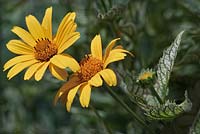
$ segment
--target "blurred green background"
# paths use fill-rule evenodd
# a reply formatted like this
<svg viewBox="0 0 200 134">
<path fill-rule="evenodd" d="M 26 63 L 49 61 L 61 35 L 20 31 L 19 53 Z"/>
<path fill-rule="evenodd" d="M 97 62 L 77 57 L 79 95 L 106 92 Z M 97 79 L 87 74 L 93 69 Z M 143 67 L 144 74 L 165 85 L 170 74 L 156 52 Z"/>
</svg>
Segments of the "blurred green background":
<svg viewBox="0 0 200 134">
<path fill-rule="evenodd" d="M 90 43 L 92 39 L 96 34 L 101 33 L 104 48 L 113 39 L 119 37 L 121 38 L 120 44 L 126 49 L 134 53 L 135 57 L 128 57 L 123 61 L 111 65 L 118 75 L 118 86 L 112 89 L 116 92 L 140 115 L 145 119 L 147 123 L 158 133 L 167 134 L 187 134 L 189 129 L 200 106 L 200 27 L 200 1 L 196 0 L 168 0 L 164 1 L 156 0 L 90 0 L 86 1 L 80 0 L 5 0 L 7 1 L 0 0 L 0 70 L 3 70 L 3 64 L 15 55 L 8 51 L 5 44 L 11 39 L 20 39 L 10 31 L 15 24 L 26 29 L 25 20 L 25 16 L 32 14 L 38 18 L 41 22 L 46 8 L 52 6 L 53 8 L 53 28 L 54 34 L 63 16 L 70 11 L 75 11 L 77 15 L 76 20 L 81 37 L 71 48 L 66 51 L 79 61 L 86 54 L 90 52 Z M 9 81 L 6 77 L 7 72 L 0 71 L 0 134 L 64 134 L 103 134 L 107 132 L 101 120 L 95 115 L 94 110 L 81 108 L 78 98 L 75 99 L 70 113 L 67 112 L 64 105 L 58 104 L 55 106 L 51 105 L 56 92 L 63 83 L 55 79 L 47 72 L 42 80 L 38 82 L 33 80 L 25 81 L 23 79 L 24 71 Z M 148 120 L 143 113 L 136 105 L 126 98 L 126 92 L 134 87 L 136 78 L 139 72 L 144 68 L 155 68 L 163 50 L 172 43 L 175 37 L 181 30 L 186 30 L 180 48 L 174 69 L 170 81 L 170 98 L 175 99 L 179 104 L 184 98 L 184 91 L 188 90 L 190 99 L 193 103 L 192 111 L 184 114 L 174 120 L 165 122 Z M 104 87 L 92 90 L 91 103 L 95 108 L 109 127 L 110 127 L 114 134 L 148 134 L 148 132 L 137 122 L 105 91 Z"/>
</svg>

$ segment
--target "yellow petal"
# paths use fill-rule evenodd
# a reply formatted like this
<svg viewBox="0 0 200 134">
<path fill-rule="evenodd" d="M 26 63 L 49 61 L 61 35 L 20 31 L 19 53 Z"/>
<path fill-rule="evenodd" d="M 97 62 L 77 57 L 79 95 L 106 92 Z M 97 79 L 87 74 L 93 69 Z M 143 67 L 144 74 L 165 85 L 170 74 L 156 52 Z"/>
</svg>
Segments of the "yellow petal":
<svg viewBox="0 0 200 134">
<path fill-rule="evenodd" d="M 29 80 L 33 75 L 45 62 L 39 62 L 41 63 L 37 63 L 29 67 L 26 72 L 24 76 L 24 80 Z"/>
<path fill-rule="evenodd" d="M 65 28 L 59 39 L 60 39 L 62 43 L 63 42 L 63 38 L 64 40 L 66 36 L 72 33 L 74 33 L 77 27 L 76 23 L 74 21 L 70 20 L 68 24 Z"/>
<path fill-rule="evenodd" d="M 102 49 L 101 36 L 100 35 L 96 35 L 92 41 L 91 44 L 91 52 L 92 56 L 100 60 L 102 60 Z"/>
<path fill-rule="evenodd" d="M 80 84 L 81 84 L 81 81 L 79 77 L 77 76 L 79 75 L 72 75 L 72 77 L 68 80 L 70 81 L 68 81 L 64 84 L 63 85 L 58 91 L 54 99 L 54 106 L 56 104 L 59 98 L 66 94 L 68 94 L 68 93 L 70 90 L 71 89 L 75 87 Z"/>
<path fill-rule="evenodd" d="M 4 64 L 4 71 L 8 69 L 16 64 L 20 63 L 21 62 L 27 61 L 35 59 L 34 55 L 20 55 L 22 56 L 18 56 L 11 59 Z"/>
<path fill-rule="evenodd" d="M 71 32 L 70 34 L 70 32 L 73 26 L 74 27 L 76 25 L 73 20 L 71 20 L 66 24 L 65 29 L 63 29 L 62 33 L 57 34 L 60 36 L 56 36 L 55 40 L 56 38 L 56 43 L 54 43 L 58 45 L 58 47 L 60 47 L 62 42 L 64 42 L 66 37 L 70 35 L 72 33 L 74 32 Z"/>
<path fill-rule="evenodd" d="M 33 64 L 38 62 L 38 61 L 34 59 L 35 60 L 31 60 L 20 63 L 17 64 L 10 69 L 7 75 L 7 76 L 9 80 L 20 72 L 24 69 Z"/>
<path fill-rule="evenodd" d="M 116 42 L 117 41 L 121 38 L 117 38 L 113 40 L 108 44 L 108 46 L 106 48 L 104 58 L 104 62 L 105 60 L 108 56 L 110 52 L 113 48 Z"/>
<path fill-rule="evenodd" d="M 47 8 L 42 22 L 42 26 L 45 30 L 45 34 L 48 38 L 48 39 L 52 40 L 52 7 L 48 8 Z"/>
<path fill-rule="evenodd" d="M 65 69 L 61 69 L 56 66 L 52 64 L 50 64 L 49 67 L 49 69 L 52 75 L 58 79 L 60 80 L 64 80 L 63 81 L 67 79 L 68 74 L 66 70 Z"/>
<path fill-rule="evenodd" d="M 81 91 L 79 99 L 82 107 L 88 107 L 89 105 L 91 93 L 91 88 L 90 84 L 86 84 L 82 86 L 81 87 Z"/>
<path fill-rule="evenodd" d="M 16 54 L 33 54 L 33 48 L 29 46 L 23 42 L 19 40 L 12 40 L 8 42 L 6 46 L 7 46 L 8 49 L 12 52 Z"/>
<path fill-rule="evenodd" d="M 111 50 L 108 56 L 105 60 L 104 64 L 104 68 L 106 68 L 109 63 L 110 65 L 110 63 L 124 59 L 127 54 L 125 53 L 129 51 L 127 51 L 122 49 L 113 49 L 115 50 Z"/>
<path fill-rule="evenodd" d="M 74 21 L 72 25 L 66 32 L 66 34 L 70 34 L 75 32 L 77 28 L 77 25 Z M 64 36 L 64 38 L 65 38 L 65 37 Z"/>
<path fill-rule="evenodd" d="M 31 15 L 30 15 L 26 17 L 26 24 L 28 28 L 30 33 L 31 33 L 35 40 L 42 39 L 40 38 L 45 38 L 46 36 L 45 37 L 43 29 L 41 25 L 35 17 Z"/>
<path fill-rule="evenodd" d="M 56 55 L 54 56 L 50 59 L 50 61 L 51 63 L 62 69 L 66 68 L 67 67 L 68 67 L 74 72 L 78 71 L 80 68 L 79 64 L 78 63 L 75 59 L 68 55 Z"/>
<path fill-rule="evenodd" d="M 105 69 L 99 72 L 99 73 L 103 78 L 108 85 L 111 86 L 116 86 L 117 85 L 117 81 L 115 73 L 110 69 Z"/>
<path fill-rule="evenodd" d="M 56 43 L 59 44 L 60 44 L 62 39 L 63 35 L 65 35 L 66 26 L 67 27 L 69 27 L 71 25 L 75 18 L 76 14 L 73 12 L 71 13 L 69 13 L 66 15 L 65 16 L 62 20 L 58 28 L 57 33 L 55 39 L 56 37 Z"/>
<path fill-rule="evenodd" d="M 66 38 L 62 41 L 65 41 L 61 43 L 59 48 L 58 49 L 58 53 L 60 54 L 61 53 L 73 44 L 76 40 L 80 38 L 80 33 L 79 32 L 75 32 L 71 34 L 65 37 Z"/>
<path fill-rule="evenodd" d="M 37 81 L 41 80 L 50 62 L 46 62 L 45 64 L 41 66 L 35 74 L 35 80 Z"/>
<path fill-rule="evenodd" d="M 97 87 L 101 86 L 103 82 L 98 72 L 97 74 L 92 77 L 88 82 L 93 86 Z"/>
<path fill-rule="evenodd" d="M 113 50 L 117 52 L 121 52 L 129 54 L 130 56 L 134 56 L 132 53 L 122 48 L 124 47 L 120 45 L 116 46 L 112 51 L 113 51 Z"/>
<path fill-rule="evenodd" d="M 11 31 L 21 38 L 24 42 L 33 47 L 34 47 L 36 43 L 34 38 L 33 38 L 31 34 L 22 28 L 16 26 L 14 27 L 13 28 Z"/>
<path fill-rule="evenodd" d="M 71 105 L 78 90 L 80 86 L 81 85 L 79 85 L 75 87 L 70 90 L 67 96 L 66 108 L 68 112 L 70 112 L 71 106 Z"/>
</svg>

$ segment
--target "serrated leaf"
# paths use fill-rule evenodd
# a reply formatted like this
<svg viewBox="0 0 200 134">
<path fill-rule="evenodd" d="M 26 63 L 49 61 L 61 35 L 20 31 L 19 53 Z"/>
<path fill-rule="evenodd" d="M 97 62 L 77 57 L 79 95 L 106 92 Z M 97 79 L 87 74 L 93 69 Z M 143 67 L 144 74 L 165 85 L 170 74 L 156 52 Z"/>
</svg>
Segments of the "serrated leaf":
<svg viewBox="0 0 200 134">
<path fill-rule="evenodd" d="M 152 91 L 151 94 L 144 94 L 140 95 L 136 94 L 134 96 L 135 102 L 145 111 L 145 115 L 147 115 L 150 119 L 161 120 L 168 120 L 172 119 L 176 117 L 182 113 L 190 110 L 192 106 L 192 104 L 188 97 L 186 92 L 185 96 L 185 100 L 180 104 L 176 104 L 175 101 L 172 101 L 166 100 L 166 98 L 168 94 L 168 84 L 170 77 L 171 72 L 173 68 L 178 49 L 180 44 L 182 35 L 185 31 L 181 31 L 177 36 L 173 43 L 165 50 L 164 49 L 163 55 L 160 59 L 158 65 L 157 74 L 157 78 L 156 82 L 154 86 L 150 87 L 151 91 Z M 153 87 L 155 90 L 155 95 L 152 93 L 154 92 Z"/>
<path fill-rule="evenodd" d="M 192 104 L 187 95 L 186 93 L 185 98 L 185 100 L 180 104 L 178 105 L 174 102 L 167 101 L 166 103 L 161 105 L 155 106 L 151 106 L 143 108 L 146 112 L 145 114 L 150 118 L 152 119 L 161 120 L 168 120 L 172 119 L 176 117 L 182 113 L 186 112 L 190 110 L 192 106 Z"/>
<path fill-rule="evenodd" d="M 155 89 L 158 94 L 163 101 L 164 102 L 166 97 L 168 94 L 168 82 L 170 77 L 171 71 L 172 71 L 176 56 L 177 56 L 177 52 L 180 44 L 182 35 L 185 32 L 183 31 L 179 33 L 174 41 L 171 45 L 171 46 L 164 50 L 163 55 L 160 59 L 158 64 L 157 67 L 158 68 L 156 74 L 157 72 L 157 77 L 156 84 L 154 86 Z"/>
<path fill-rule="evenodd" d="M 159 102 L 155 96 L 150 95 L 146 95 L 145 98 L 145 99 L 147 103 L 147 105 L 154 106 L 154 105 L 158 105 L 159 103 Z"/>
</svg>

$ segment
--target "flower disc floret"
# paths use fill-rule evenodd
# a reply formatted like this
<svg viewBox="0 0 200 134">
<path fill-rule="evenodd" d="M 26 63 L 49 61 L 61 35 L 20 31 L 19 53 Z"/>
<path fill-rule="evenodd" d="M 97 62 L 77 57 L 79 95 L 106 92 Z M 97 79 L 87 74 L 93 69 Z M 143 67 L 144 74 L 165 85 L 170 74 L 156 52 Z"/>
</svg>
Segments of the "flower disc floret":
<svg viewBox="0 0 200 134">
<path fill-rule="evenodd" d="M 34 50 L 35 58 L 38 60 L 43 61 L 47 61 L 57 53 L 57 48 L 55 44 L 54 44 L 50 41 L 48 40 L 50 39 L 45 38 L 44 40 L 43 37 L 40 41 L 39 39 L 35 42 L 37 43 L 34 48 L 35 52 Z"/>
<path fill-rule="evenodd" d="M 98 59 L 87 55 L 80 63 L 80 67 L 79 76 L 81 79 L 81 80 L 86 81 L 90 80 L 92 77 L 103 69 L 103 65 L 102 61 Z"/>
</svg>

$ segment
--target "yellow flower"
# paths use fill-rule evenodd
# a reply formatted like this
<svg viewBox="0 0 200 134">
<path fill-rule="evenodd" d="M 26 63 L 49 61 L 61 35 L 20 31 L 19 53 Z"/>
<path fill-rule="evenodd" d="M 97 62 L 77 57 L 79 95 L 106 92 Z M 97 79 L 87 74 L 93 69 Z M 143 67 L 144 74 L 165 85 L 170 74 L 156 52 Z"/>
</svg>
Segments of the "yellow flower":
<svg viewBox="0 0 200 134">
<path fill-rule="evenodd" d="M 66 107 L 67 111 L 70 111 L 71 105 L 78 90 L 80 90 L 80 95 L 79 99 L 82 106 L 83 107 L 88 107 L 90 99 L 91 93 L 91 89 L 93 86 L 96 87 L 102 86 L 103 82 L 103 80 L 110 86 L 116 86 L 117 82 L 116 75 L 111 69 L 107 68 L 107 67 L 110 63 L 124 59 L 127 54 L 127 53 L 131 53 L 122 48 L 122 46 L 118 46 L 114 47 L 116 41 L 120 39 L 119 38 L 112 40 L 106 48 L 104 56 L 102 54 L 102 46 L 101 39 L 100 35 L 96 35 L 98 36 L 95 36 L 91 43 L 91 54 L 88 55 L 84 58 L 83 58 L 79 64 L 80 65 L 80 69 L 71 76 L 68 82 L 67 82 L 60 88 L 55 97 L 54 102 L 55 103 L 57 102 L 60 97 L 65 104 L 66 102 Z"/>
<path fill-rule="evenodd" d="M 142 71 L 139 75 L 137 79 L 137 82 L 142 81 L 148 80 L 153 78 L 153 77 L 155 73 L 156 72 L 152 71 L 152 69 L 145 69 L 147 70 L 142 70 Z"/>
<path fill-rule="evenodd" d="M 48 66 L 53 76 L 61 80 L 66 79 L 67 75 L 65 68 L 68 67 L 73 71 L 79 70 L 79 65 L 74 58 L 69 55 L 63 53 L 66 49 L 70 47 L 80 36 L 79 32 L 75 32 L 77 26 L 75 22 L 74 22 L 76 14 L 73 12 L 66 14 L 59 26 L 55 38 L 52 34 L 52 7 L 47 8 L 41 25 L 34 16 L 30 15 L 26 16 L 26 24 L 29 32 L 20 27 L 15 26 L 11 31 L 21 38 L 23 40 L 18 40 L 14 39 L 9 41 L 7 44 L 7 48 L 12 52 L 18 55 L 14 58 L 10 59 L 4 66 L 4 71 L 11 68 L 6 76 L 10 79 L 26 68 L 29 67 L 26 71 L 24 76 L 24 80 L 28 80 L 34 75 L 36 81 L 41 80 Z"/>
</svg>

